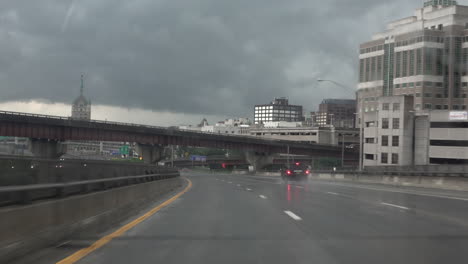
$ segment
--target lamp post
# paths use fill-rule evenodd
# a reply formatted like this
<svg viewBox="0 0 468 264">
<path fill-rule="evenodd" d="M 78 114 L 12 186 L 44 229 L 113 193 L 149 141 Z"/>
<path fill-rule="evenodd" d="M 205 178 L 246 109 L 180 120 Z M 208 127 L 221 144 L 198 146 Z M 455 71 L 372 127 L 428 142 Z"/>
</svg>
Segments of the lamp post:
<svg viewBox="0 0 468 264">
<path fill-rule="evenodd" d="M 336 81 L 328 79 L 317 79 L 317 82 L 321 83 L 324 82 L 328 82 L 333 84 L 344 89 L 343 90 L 347 91 L 345 92 L 350 92 L 349 86 L 348 88 L 347 86 L 340 83 Z M 354 97 L 354 92 L 353 95 Z"/>
<path fill-rule="evenodd" d="M 363 129 L 364 131 L 363 122 L 363 108 L 361 105 L 359 113 L 354 113 L 360 115 L 359 117 L 360 129 L 359 136 L 360 134 L 359 141 L 360 148 L 359 153 L 359 171 L 362 171 L 363 169 Z M 336 81 L 328 79 L 317 79 L 317 82 L 328 82 L 333 83 L 333 84 L 342 88 L 348 92 L 351 92 L 350 88 Z M 357 100 L 357 93 L 355 95 L 353 91 L 353 94 L 355 97 Z M 358 100 L 355 101 L 358 105 Z"/>
</svg>

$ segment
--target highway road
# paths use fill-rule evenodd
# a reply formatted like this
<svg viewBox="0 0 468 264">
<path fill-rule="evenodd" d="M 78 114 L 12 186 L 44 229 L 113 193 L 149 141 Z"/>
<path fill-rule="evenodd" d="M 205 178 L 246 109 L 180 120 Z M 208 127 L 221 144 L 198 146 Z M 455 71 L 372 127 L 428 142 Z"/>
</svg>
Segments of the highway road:
<svg viewBox="0 0 468 264">
<path fill-rule="evenodd" d="M 274 178 L 230 175 L 198 174 L 185 175 L 193 184 L 192 188 L 182 196 L 141 223 L 75 262 L 66 262 L 84 264 L 107 263 L 111 264 L 128 263 L 201 263 L 272 263 L 321 263 L 466 263 L 468 259 L 468 193 L 409 188 L 399 188 L 376 185 L 337 183 L 316 181 L 284 183 Z M 59 254 L 64 255 L 77 250 L 84 244 L 79 241 L 70 241 L 66 251 Z"/>
</svg>

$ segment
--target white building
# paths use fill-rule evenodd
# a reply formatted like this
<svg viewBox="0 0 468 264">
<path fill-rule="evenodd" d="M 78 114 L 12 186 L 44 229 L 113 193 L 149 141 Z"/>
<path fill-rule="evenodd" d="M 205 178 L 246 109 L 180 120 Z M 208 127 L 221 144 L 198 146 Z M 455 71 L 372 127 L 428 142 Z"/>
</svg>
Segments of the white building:
<svg viewBox="0 0 468 264">
<path fill-rule="evenodd" d="M 456 1 L 446 0 L 432 0 L 425 2 L 424 7 L 417 9 L 412 16 L 389 23 L 385 31 L 374 35 L 370 41 L 361 44 L 359 59 L 358 109 L 367 112 L 375 111 L 378 106 L 378 98 L 382 96 L 405 95 L 410 95 L 414 97 L 413 103 L 416 110 L 467 110 L 468 99 L 468 6 L 457 5 Z"/>
<path fill-rule="evenodd" d="M 363 166 L 402 166 L 448 164 L 468 164 L 468 111 L 437 110 L 413 111 L 413 96 L 390 96 L 378 98 L 378 109 L 364 114 L 364 139 Z"/>
</svg>

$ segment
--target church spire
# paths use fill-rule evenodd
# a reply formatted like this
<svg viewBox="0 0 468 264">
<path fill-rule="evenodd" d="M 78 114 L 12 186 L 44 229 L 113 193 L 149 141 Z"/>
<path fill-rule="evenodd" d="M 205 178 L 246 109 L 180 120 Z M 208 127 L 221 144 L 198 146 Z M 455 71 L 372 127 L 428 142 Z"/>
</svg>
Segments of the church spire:
<svg viewBox="0 0 468 264">
<path fill-rule="evenodd" d="M 84 80 L 84 76 L 85 75 L 81 74 L 81 82 L 80 91 L 80 95 L 83 96 L 84 92 L 84 82 L 83 78 Z"/>
</svg>

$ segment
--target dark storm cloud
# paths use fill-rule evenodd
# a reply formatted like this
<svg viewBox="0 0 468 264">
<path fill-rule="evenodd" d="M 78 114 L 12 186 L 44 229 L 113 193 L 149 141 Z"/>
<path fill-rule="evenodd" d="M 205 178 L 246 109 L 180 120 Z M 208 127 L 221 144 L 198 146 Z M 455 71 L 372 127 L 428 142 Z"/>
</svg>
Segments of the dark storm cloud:
<svg viewBox="0 0 468 264">
<path fill-rule="evenodd" d="M 410 15 L 421 3 L 402 0 L 395 1 L 345 0 L 318 1 L 304 0 L 124 0 L 45 0 L 39 1 L 8 0 L 0 2 L 0 101 L 43 99 L 59 102 L 70 102 L 78 92 L 80 73 L 86 73 L 86 88 L 94 103 L 179 112 L 242 115 L 250 114 L 252 104 L 265 103 L 274 97 L 288 96 L 293 103 L 302 104 L 309 110 L 324 97 L 336 97 L 347 96 L 341 89 L 327 84 L 316 85 L 315 78 L 330 78 L 355 88 L 358 44 L 371 38 L 371 34 L 382 30 L 387 22 Z"/>
</svg>

